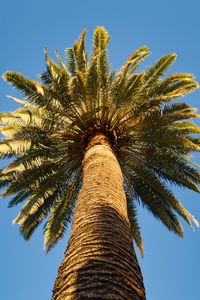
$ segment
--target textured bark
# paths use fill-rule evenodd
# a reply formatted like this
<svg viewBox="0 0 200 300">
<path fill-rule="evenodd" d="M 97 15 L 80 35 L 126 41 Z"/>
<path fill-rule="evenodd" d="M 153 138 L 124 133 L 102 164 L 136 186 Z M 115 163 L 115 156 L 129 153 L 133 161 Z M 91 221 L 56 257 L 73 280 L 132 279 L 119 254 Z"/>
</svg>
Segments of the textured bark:
<svg viewBox="0 0 200 300">
<path fill-rule="evenodd" d="M 103 134 L 97 134 L 90 142 L 86 151 L 83 163 L 83 184 L 77 200 L 76 206 L 73 219 L 71 233 L 67 249 L 63 260 L 59 269 L 53 292 L 52 300 L 96 299 L 125 299 L 142 300 L 146 299 L 141 271 L 134 251 L 127 214 L 127 208 L 125 195 L 123 187 L 123 182 L 121 170 L 117 160 L 110 146 L 108 139 Z"/>
</svg>

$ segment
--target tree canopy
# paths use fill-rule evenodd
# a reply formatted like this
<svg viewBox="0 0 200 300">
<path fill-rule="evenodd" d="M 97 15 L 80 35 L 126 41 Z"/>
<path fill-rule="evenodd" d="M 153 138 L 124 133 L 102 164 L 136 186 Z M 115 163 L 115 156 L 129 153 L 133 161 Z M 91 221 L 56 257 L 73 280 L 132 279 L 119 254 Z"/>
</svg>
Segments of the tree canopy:
<svg viewBox="0 0 200 300">
<path fill-rule="evenodd" d="M 138 66 L 150 53 L 146 46 L 139 48 L 130 55 L 119 71 L 112 71 L 109 64 L 107 48 L 110 37 L 104 27 L 98 27 L 94 30 L 92 54 L 88 56 L 85 45 L 86 29 L 71 48 L 66 49 L 66 63 L 56 51 L 58 62 L 53 61 L 45 49 L 46 71 L 40 75 L 40 81 L 32 80 L 17 72 L 7 71 L 2 77 L 26 97 L 22 100 L 10 97 L 21 106 L 13 112 L 0 114 L 1 132 L 5 137 L 0 141 L 0 158 L 13 158 L 0 173 L 0 184 L 4 189 L 2 193 L 3 198 L 13 195 L 9 203 L 9 207 L 25 202 L 14 223 L 20 224 L 20 233 L 28 240 L 36 228 L 47 217 L 44 227 L 45 245 L 48 252 L 63 235 L 72 215 L 76 199 L 81 186 L 82 160 L 89 141 L 96 133 L 103 133 L 108 137 L 114 152 L 121 166 L 124 178 L 124 188 L 126 193 L 128 212 L 133 238 L 142 254 L 143 248 L 139 225 L 137 221 L 137 201 L 145 207 L 170 230 L 182 237 L 183 229 L 178 214 L 192 227 L 192 222 L 198 224 L 194 217 L 186 210 L 170 188 L 169 183 L 199 192 L 200 174 L 190 159 L 190 154 L 194 151 L 200 151 L 199 127 L 190 120 L 199 117 L 194 108 L 177 99 L 197 89 L 198 85 L 192 74 L 176 73 L 165 77 L 165 73 L 176 58 L 174 52 L 163 56 L 152 66 L 141 72 L 136 72 Z"/>
</svg>

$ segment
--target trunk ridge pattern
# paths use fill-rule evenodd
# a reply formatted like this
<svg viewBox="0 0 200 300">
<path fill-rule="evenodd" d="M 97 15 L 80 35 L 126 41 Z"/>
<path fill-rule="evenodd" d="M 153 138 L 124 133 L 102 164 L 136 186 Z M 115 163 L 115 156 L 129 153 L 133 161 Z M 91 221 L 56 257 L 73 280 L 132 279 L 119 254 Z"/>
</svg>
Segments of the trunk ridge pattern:
<svg viewBox="0 0 200 300">
<path fill-rule="evenodd" d="M 90 142 L 87 148 L 83 162 L 83 184 L 78 197 L 74 214 L 70 238 L 64 259 L 59 269 L 52 300 L 77 299 L 135 299 L 133 300 L 145 299 L 144 287 L 141 273 L 134 250 L 132 241 L 127 213 L 126 197 L 123 187 L 123 181 L 121 169 L 107 138 L 101 134 L 97 134 Z"/>
</svg>

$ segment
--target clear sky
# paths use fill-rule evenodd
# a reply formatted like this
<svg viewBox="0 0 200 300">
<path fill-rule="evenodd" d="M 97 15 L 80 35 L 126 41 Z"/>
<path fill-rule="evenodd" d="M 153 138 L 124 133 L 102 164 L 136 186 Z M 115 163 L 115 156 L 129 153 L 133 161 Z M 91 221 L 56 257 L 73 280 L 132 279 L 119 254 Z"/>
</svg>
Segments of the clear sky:
<svg viewBox="0 0 200 300">
<path fill-rule="evenodd" d="M 64 48 L 72 46 L 72 44 L 84 28 L 88 28 L 87 43 L 90 50 L 93 29 L 98 25 L 107 27 L 112 38 L 109 47 L 109 55 L 112 67 L 117 70 L 133 50 L 142 45 L 149 45 L 152 55 L 143 63 L 142 67 L 148 66 L 162 55 L 172 52 L 177 53 L 178 57 L 170 72 L 185 72 L 194 73 L 198 81 L 200 81 L 200 4 L 199 0 L 173 0 L 163 1 L 157 0 L 145 1 L 125 0 L 121 1 L 115 0 L 78 0 L 74 2 L 65 0 L 36 0 L 32 1 L 18 0 L 1 1 L 0 12 L 0 27 L 1 53 L 0 74 L 10 69 L 18 71 L 31 78 L 36 79 L 38 74 L 44 70 L 44 47 L 48 46 L 50 55 L 54 57 L 54 50 L 58 49 L 60 53 L 64 55 Z M 199 257 L 200 249 L 200 228 L 194 232 L 188 229 L 184 222 L 185 235 L 183 239 L 176 237 L 155 220 L 143 209 L 139 209 L 139 216 L 145 248 L 145 255 L 143 259 L 139 259 L 144 277 L 148 300 L 200 300 L 200 261 Z M 12 221 L 20 208 L 8 209 L 6 199 L 0 200 L 0 299 L 9 300 L 50 300 L 55 277 L 67 243 L 68 232 L 63 240 L 46 257 L 43 247 L 42 226 L 37 230 L 31 241 L 27 242 L 20 236 L 17 225 L 12 225 Z M 185 206 L 200 220 L 200 195 L 184 190 L 175 189 L 175 194 L 179 196 Z M 6 83 L 0 78 L 0 111 L 8 111 L 14 109 L 15 105 L 5 96 L 9 94 L 15 96 L 20 96 Z M 200 110 L 200 90 L 184 99 Z M 194 160 L 200 164 L 200 155 L 194 154 Z M 6 163 L 2 162 L 1 167 Z"/>
</svg>

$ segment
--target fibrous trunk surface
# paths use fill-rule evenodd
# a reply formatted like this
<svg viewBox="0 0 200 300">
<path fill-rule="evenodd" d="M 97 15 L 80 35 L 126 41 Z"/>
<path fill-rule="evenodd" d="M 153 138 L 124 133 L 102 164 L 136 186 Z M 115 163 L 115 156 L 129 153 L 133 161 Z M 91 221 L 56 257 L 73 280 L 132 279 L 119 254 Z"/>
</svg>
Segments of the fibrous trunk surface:
<svg viewBox="0 0 200 300">
<path fill-rule="evenodd" d="M 59 269 L 53 292 L 52 300 L 96 299 L 123 299 L 142 300 L 146 299 L 141 272 L 133 247 L 127 213 L 126 199 L 123 187 L 123 179 L 120 167 L 108 140 L 104 135 L 99 134 L 92 138 L 86 150 L 83 162 L 83 184 L 78 197 L 73 219 L 71 233 L 67 249 L 63 260 Z"/>
</svg>

